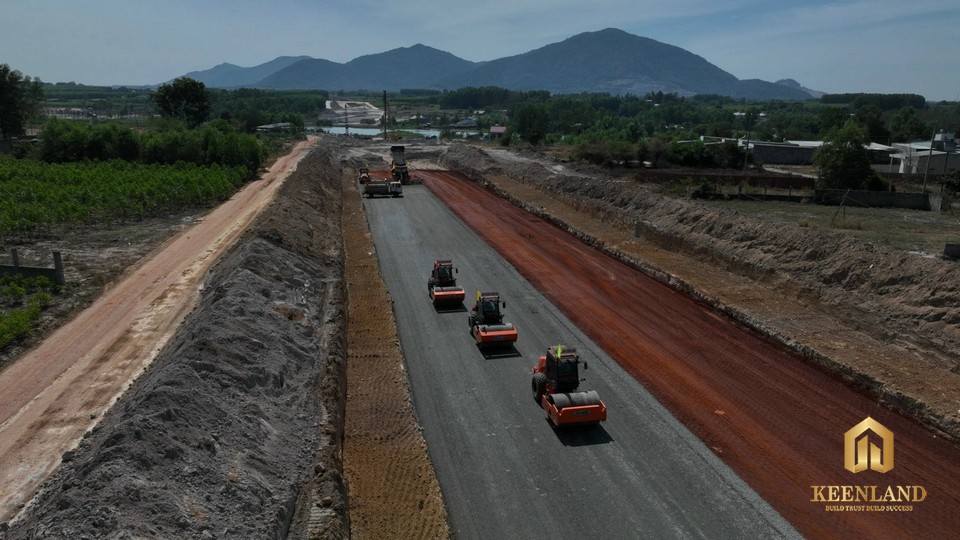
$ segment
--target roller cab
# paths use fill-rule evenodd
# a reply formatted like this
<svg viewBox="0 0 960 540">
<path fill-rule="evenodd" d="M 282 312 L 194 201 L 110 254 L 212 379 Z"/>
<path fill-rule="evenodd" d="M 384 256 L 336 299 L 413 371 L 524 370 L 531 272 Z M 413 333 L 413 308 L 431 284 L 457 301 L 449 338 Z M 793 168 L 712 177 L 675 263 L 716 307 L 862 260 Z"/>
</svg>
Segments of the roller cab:
<svg viewBox="0 0 960 540">
<path fill-rule="evenodd" d="M 580 363 L 587 370 L 587 364 L 581 361 L 575 348 L 559 346 L 548 348 L 546 355 L 539 357 L 538 362 L 532 370 L 532 388 L 534 399 L 546 412 L 554 426 L 591 425 L 607 420 L 606 406 L 595 391 L 577 391 L 581 380 L 579 373 Z"/>
</svg>

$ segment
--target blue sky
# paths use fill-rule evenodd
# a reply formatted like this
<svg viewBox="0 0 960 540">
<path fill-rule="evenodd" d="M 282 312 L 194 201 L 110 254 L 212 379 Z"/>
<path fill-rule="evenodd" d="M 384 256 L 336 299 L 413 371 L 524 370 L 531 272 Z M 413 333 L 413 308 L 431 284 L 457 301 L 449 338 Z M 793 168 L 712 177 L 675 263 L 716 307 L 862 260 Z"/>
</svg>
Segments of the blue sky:
<svg viewBox="0 0 960 540">
<path fill-rule="evenodd" d="M 129 0 L 0 0 L 0 62 L 48 82 L 75 82 L 87 84 L 154 84 L 225 62 L 250 67 L 283 55 L 304 55 L 341 62 L 363 55 L 421 43 L 472 61 L 490 60 L 526 52 L 577 34 L 611 27 L 687 49 L 741 79 L 756 78 L 772 81 L 791 77 L 809 88 L 830 92 L 919 93 L 933 100 L 960 101 L 960 5 L 942 0 L 810 0 L 798 2 L 775 0 L 577 0 L 405 0 L 390 2 L 379 0 L 222 0 L 171 0 L 155 2 Z"/>
</svg>

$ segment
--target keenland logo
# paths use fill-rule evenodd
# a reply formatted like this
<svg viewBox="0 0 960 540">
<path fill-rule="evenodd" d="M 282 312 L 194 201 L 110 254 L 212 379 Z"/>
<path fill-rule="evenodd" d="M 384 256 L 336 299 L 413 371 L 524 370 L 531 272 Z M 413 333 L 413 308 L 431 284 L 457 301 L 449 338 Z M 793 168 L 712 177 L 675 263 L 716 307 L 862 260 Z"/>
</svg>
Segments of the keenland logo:
<svg viewBox="0 0 960 540">
<path fill-rule="evenodd" d="M 924 486 L 884 485 L 813 485 L 811 502 L 826 503 L 825 510 L 831 512 L 894 511 L 913 511 L 913 503 L 921 502 L 928 496 Z M 894 468 L 894 433 L 870 417 L 868 417 L 844 433 L 844 468 L 851 473 L 856 474 L 869 470 L 879 473 L 886 473 Z"/>
<path fill-rule="evenodd" d="M 856 473 L 869 469 L 882 473 L 886 473 L 894 467 L 894 434 L 880 423 L 870 417 L 868 417 L 845 433 L 844 442 L 845 453 L 844 466 L 849 472 Z M 870 442 L 868 438 L 869 431 L 873 431 L 882 441 L 882 446 L 878 446 Z"/>
</svg>

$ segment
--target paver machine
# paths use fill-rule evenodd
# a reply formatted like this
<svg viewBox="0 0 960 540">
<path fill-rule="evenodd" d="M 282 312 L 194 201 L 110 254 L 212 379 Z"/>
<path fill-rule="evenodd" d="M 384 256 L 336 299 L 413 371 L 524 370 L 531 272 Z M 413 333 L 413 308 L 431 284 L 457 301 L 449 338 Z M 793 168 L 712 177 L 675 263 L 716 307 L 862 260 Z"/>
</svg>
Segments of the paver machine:
<svg viewBox="0 0 960 540">
<path fill-rule="evenodd" d="M 468 320 L 471 334 L 480 348 L 508 347 L 513 345 L 518 340 L 518 333 L 513 324 L 504 322 L 501 307 L 506 308 L 505 302 L 501 302 L 499 292 L 482 292 L 478 290 L 476 294 L 476 304 L 469 313 Z"/>
<path fill-rule="evenodd" d="M 606 406 L 600 399 L 596 391 L 577 391 L 582 380 L 579 375 L 580 363 L 587 370 L 587 363 L 581 361 L 575 348 L 559 345 L 547 349 L 547 354 L 539 357 L 538 362 L 532 369 L 532 388 L 534 399 L 546 412 L 553 425 L 557 427 L 576 425 L 594 425 L 606 420 L 607 416 Z"/>
<path fill-rule="evenodd" d="M 410 184 L 411 182 L 408 167 L 404 155 L 405 147 L 401 145 L 393 145 L 391 148 L 391 155 L 392 159 L 391 166 L 391 172 L 394 180 L 399 182 L 404 185 Z"/>
<path fill-rule="evenodd" d="M 441 307 L 460 306 L 465 298 L 465 293 L 462 287 L 457 286 L 457 281 L 455 277 L 457 270 L 453 265 L 452 261 L 447 259 L 439 259 L 434 262 L 433 268 L 427 284 L 428 291 L 434 306 L 438 308 Z"/>
</svg>

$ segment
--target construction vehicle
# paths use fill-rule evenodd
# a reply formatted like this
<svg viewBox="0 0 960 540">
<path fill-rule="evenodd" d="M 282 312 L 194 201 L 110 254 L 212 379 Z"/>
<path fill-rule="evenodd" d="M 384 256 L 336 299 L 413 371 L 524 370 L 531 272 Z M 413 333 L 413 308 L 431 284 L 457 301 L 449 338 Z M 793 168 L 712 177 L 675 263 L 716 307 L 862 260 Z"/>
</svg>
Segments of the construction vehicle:
<svg viewBox="0 0 960 540">
<path fill-rule="evenodd" d="M 387 179 L 370 179 L 364 186 L 364 194 L 369 198 L 373 198 L 376 196 L 381 196 L 402 197 L 402 186 L 400 182 L 396 181 L 391 181 Z"/>
<path fill-rule="evenodd" d="M 575 348 L 559 345 L 547 349 L 547 354 L 539 357 L 538 362 L 532 369 L 532 388 L 534 399 L 546 412 L 553 425 L 557 427 L 563 426 L 596 424 L 607 419 L 606 405 L 601 401 L 596 391 L 577 391 L 582 380 L 579 376 L 579 365 L 583 363 L 583 369 L 587 369 L 587 363 L 581 361 Z"/>
<path fill-rule="evenodd" d="M 518 333 L 513 324 L 503 322 L 501 307 L 505 308 L 506 304 L 500 301 L 499 292 L 482 292 L 478 290 L 476 294 L 476 304 L 468 314 L 468 323 L 470 327 L 470 333 L 480 348 L 503 347 L 511 346 L 518 340 Z"/>
<path fill-rule="evenodd" d="M 394 180 L 406 185 L 411 183 L 408 169 L 404 155 L 405 147 L 401 145 L 393 145 L 391 148 L 392 163 L 391 161 L 391 172 Z"/>
<path fill-rule="evenodd" d="M 443 259 L 435 260 L 432 271 L 427 284 L 429 294 L 435 307 L 448 306 L 457 306 L 461 305 L 465 297 L 465 293 L 462 287 L 457 286 L 457 282 L 454 276 L 457 271 L 451 260 Z"/>
<path fill-rule="evenodd" d="M 370 176 L 368 167 L 361 167 L 358 171 L 358 180 L 360 184 L 365 184 L 370 181 Z"/>
</svg>

